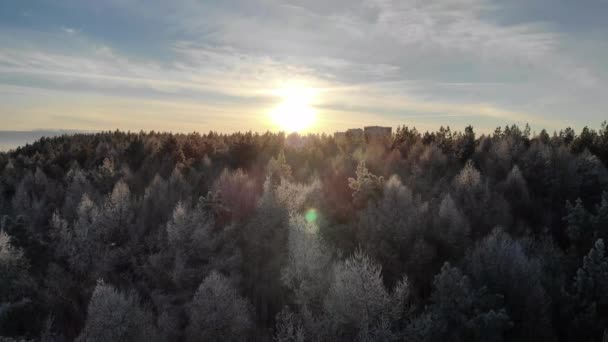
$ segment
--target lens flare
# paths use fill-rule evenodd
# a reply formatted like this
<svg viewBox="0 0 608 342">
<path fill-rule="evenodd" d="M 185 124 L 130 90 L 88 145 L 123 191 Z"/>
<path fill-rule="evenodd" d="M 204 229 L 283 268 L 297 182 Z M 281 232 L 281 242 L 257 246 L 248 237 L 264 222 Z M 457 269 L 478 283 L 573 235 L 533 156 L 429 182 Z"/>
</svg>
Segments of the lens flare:
<svg viewBox="0 0 608 342">
<path fill-rule="evenodd" d="M 306 212 L 305 217 L 306 221 L 310 223 L 316 222 L 318 215 L 316 209 L 310 209 Z"/>
</svg>

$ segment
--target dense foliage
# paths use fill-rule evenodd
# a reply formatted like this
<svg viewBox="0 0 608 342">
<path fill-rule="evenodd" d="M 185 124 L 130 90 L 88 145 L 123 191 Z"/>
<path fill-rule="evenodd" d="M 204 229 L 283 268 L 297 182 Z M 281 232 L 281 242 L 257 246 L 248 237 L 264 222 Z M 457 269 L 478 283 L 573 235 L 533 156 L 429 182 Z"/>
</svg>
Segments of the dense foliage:
<svg viewBox="0 0 608 342">
<path fill-rule="evenodd" d="M 569 128 L 552 135 L 512 126 L 497 129 L 493 134 L 477 136 L 471 126 L 458 133 L 446 128 L 422 134 L 405 126 L 389 137 L 370 139 L 349 135 L 339 140 L 326 135 L 242 134 L 177 134 L 111 132 L 46 138 L 0 156 L 0 334 L 8 340 L 79 341 L 481 341 L 600 341 L 608 324 L 608 163 L 608 126 L 604 123 L 599 131 L 586 128 L 577 134 Z"/>
</svg>

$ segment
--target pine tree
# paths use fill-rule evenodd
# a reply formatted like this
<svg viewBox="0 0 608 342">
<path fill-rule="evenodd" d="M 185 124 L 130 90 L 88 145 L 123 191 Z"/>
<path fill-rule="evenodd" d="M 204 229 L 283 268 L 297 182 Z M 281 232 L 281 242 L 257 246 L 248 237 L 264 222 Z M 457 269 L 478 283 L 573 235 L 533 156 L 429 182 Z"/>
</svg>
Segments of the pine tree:
<svg viewBox="0 0 608 342">
<path fill-rule="evenodd" d="M 572 321 L 573 335 L 582 340 L 599 340 L 608 320 L 604 314 L 608 308 L 608 272 L 608 257 L 603 239 L 598 239 L 587 255 L 583 259 L 583 265 L 577 271 L 573 284 L 573 290 L 574 316 Z"/>
<path fill-rule="evenodd" d="M 92 273 L 98 270 L 98 263 L 102 261 L 96 256 L 102 255 L 103 245 L 101 231 L 98 225 L 99 213 L 99 209 L 85 192 L 82 197 L 76 211 L 76 219 L 71 225 L 61 216 L 59 212 L 55 212 L 51 221 L 56 236 L 58 240 L 56 253 L 62 258 L 66 258 L 71 268 L 76 272 L 82 275 Z"/>
<path fill-rule="evenodd" d="M 241 341 L 247 337 L 252 327 L 251 310 L 250 304 L 242 297 L 238 293 L 227 278 L 214 271 L 203 280 L 190 303 L 188 311 L 189 323 L 186 331 L 187 341 Z"/>
<path fill-rule="evenodd" d="M 465 132 L 460 138 L 458 142 L 457 157 L 463 162 L 471 158 L 475 150 L 476 143 L 475 138 L 475 134 L 472 126 L 469 125 L 465 128 Z"/>
<path fill-rule="evenodd" d="M 608 191 L 604 191 L 602 194 L 602 198 L 600 203 L 596 207 L 596 213 L 592 221 L 594 232 L 598 237 L 604 239 L 608 239 Z"/>
<path fill-rule="evenodd" d="M 283 282 L 294 294 L 296 303 L 318 313 L 320 310 L 321 303 L 320 302 L 328 287 L 327 281 L 328 277 L 327 273 L 331 259 L 331 255 L 327 249 L 322 243 L 319 236 L 318 228 L 314 222 L 308 222 L 300 215 L 292 214 L 289 221 L 288 250 L 288 258 L 286 267 L 283 269 L 281 278 Z"/>
<path fill-rule="evenodd" d="M 244 226 L 242 230 L 241 243 L 243 254 L 243 270 L 245 293 L 251 299 L 259 319 L 270 326 L 273 322 L 274 318 L 284 305 L 284 287 L 280 277 L 288 259 L 288 238 L 289 234 L 288 225 L 289 219 L 288 210 L 279 204 L 269 176 L 264 183 L 264 189 L 255 214 Z"/>
<path fill-rule="evenodd" d="M 233 220 L 242 220 L 251 216 L 256 208 L 259 192 L 256 188 L 255 182 L 243 170 L 239 169 L 232 173 L 225 169 L 216 181 L 213 186 L 214 191 L 220 193 L 228 209 Z"/>
<path fill-rule="evenodd" d="M 406 329 L 406 335 L 417 336 L 417 340 L 438 341 L 503 341 L 505 333 L 510 326 L 509 318 L 506 312 L 497 301 L 485 296 L 485 290 L 475 290 L 467 276 L 462 274 L 461 270 L 446 262 L 441 269 L 440 273 L 434 279 L 430 305 L 427 309 L 427 313 L 420 316 Z"/>
<path fill-rule="evenodd" d="M 367 203 L 369 199 L 375 201 L 381 197 L 384 180 L 382 176 L 377 176 L 373 174 L 368 170 L 364 161 L 360 161 L 356 170 L 356 178 L 348 178 L 349 186 L 353 191 L 353 201 L 357 207 L 364 207 Z"/>
<path fill-rule="evenodd" d="M 222 226 L 217 224 L 213 212 L 213 204 L 208 201 L 212 199 L 202 197 L 194 208 L 190 210 L 181 202 L 176 206 L 171 219 L 166 226 L 169 257 L 173 262 L 172 279 L 179 289 L 193 289 L 198 285 L 205 275 L 215 269 L 236 276 L 241 257 L 240 252 L 236 245 L 237 241 L 234 235 L 235 231 L 233 225 Z"/>
<path fill-rule="evenodd" d="M 585 245 L 585 242 L 590 240 L 593 234 L 592 227 L 592 214 L 586 210 L 581 199 L 580 198 L 575 201 L 575 205 L 573 205 L 568 201 L 566 204 L 567 215 L 562 219 L 567 222 L 566 231 L 570 240 L 576 248 L 580 248 Z"/>
<path fill-rule="evenodd" d="M 390 309 L 391 300 L 390 295 L 385 288 L 381 276 L 381 266 L 373 261 L 361 251 L 357 251 L 354 255 L 342 262 L 335 264 L 333 272 L 333 280 L 324 302 L 325 311 L 330 324 L 330 328 L 339 339 L 365 339 L 374 333 L 374 330 L 382 326 L 383 322 L 390 317 Z"/>
<path fill-rule="evenodd" d="M 383 266 L 384 274 L 388 284 L 392 285 L 401 275 L 405 270 L 405 263 L 413 253 L 412 251 L 416 242 L 422 238 L 421 230 L 423 229 L 424 218 L 428 209 L 426 204 L 421 202 L 419 198 L 414 196 L 409 188 L 402 184 L 398 176 L 392 176 L 383 186 L 383 196 L 374 202 L 370 202 L 367 208 L 361 212 L 359 224 L 357 226 L 357 237 L 366 251 Z"/>
<path fill-rule="evenodd" d="M 439 206 L 438 214 L 435 221 L 435 238 L 441 242 L 442 246 L 449 256 L 453 256 L 457 257 L 464 253 L 464 248 L 469 244 L 470 226 L 467 219 L 457 206 L 452 197 L 447 193 L 443 198 Z"/>
<path fill-rule="evenodd" d="M 280 184 L 282 178 L 290 181 L 292 180 L 292 171 L 290 166 L 287 162 L 285 156 L 284 151 L 281 151 L 276 158 L 272 158 L 268 163 L 266 169 L 266 173 L 268 177 L 270 177 L 273 186 Z"/>
<path fill-rule="evenodd" d="M 88 306 L 87 317 L 84 328 L 76 340 L 78 342 L 122 342 L 135 341 L 148 342 L 157 336 L 156 328 L 153 323 L 153 316 L 148 312 L 139 306 L 139 300 L 136 295 L 132 293 L 126 295 L 119 292 L 113 287 L 104 283 L 103 281 L 99 281 L 93 293 Z"/>
<path fill-rule="evenodd" d="M 478 188 L 481 184 L 481 175 L 479 171 L 475 167 L 472 161 L 470 159 L 461 171 L 456 177 L 454 181 L 455 187 L 460 190 L 465 190 L 472 191 Z"/>
<path fill-rule="evenodd" d="M 302 342 L 306 341 L 306 334 L 302 325 L 298 320 L 298 317 L 293 313 L 286 307 L 277 315 L 276 320 L 276 326 L 274 336 L 274 342 Z"/>
<path fill-rule="evenodd" d="M 524 339 L 551 338 L 552 330 L 549 301 L 541 280 L 541 265 L 538 259 L 527 255 L 521 243 L 513 239 L 500 229 L 495 229 L 491 234 L 481 241 L 466 255 L 464 268 L 469 275 L 474 286 L 479 288 L 486 287 L 490 295 L 505 296 L 504 306 L 517 329 L 511 331 L 517 339 Z"/>
<path fill-rule="evenodd" d="M 0 229 L 0 275 L 0 302 L 0 306 L 21 300 L 25 294 L 21 291 L 25 290 L 28 281 L 28 275 L 27 271 L 29 267 L 29 263 L 25 258 L 22 250 L 16 248 L 12 245 L 10 236 Z"/>
<path fill-rule="evenodd" d="M 115 184 L 111 193 L 106 197 L 99 214 L 99 220 L 98 225 L 103 241 L 109 244 L 117 245 L 121 245 L 125 243 L 132 232 L 135 214 L 132 205 L 131 193 L 127 184 L 123 181 L 120 181 Z"/>
</svg>

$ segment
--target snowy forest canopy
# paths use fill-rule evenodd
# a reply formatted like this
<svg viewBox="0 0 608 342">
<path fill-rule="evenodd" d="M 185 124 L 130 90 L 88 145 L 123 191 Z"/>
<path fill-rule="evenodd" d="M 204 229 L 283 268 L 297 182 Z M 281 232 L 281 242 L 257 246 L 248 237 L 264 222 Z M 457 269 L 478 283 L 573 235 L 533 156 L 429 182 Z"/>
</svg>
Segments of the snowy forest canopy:
<svg viewBox="0 0 608 342">
<path fill-rule="evenodd" d="M 47 138 L 0 155 L 0 332 L 0 341 L 36 340 L 47 341 L 463 341 L 601 341 L 608 321 L 608 127 L 605 122 L 600 128 L 531 134 L 529 127 L 498 127 L 493 134 L 477 136 L 471 126 L 458 133 L 446 128 L 424 133 L 404 126 L 388 137 L 376 139 L 348 135 L 338 140 L 330 136 L 238 133 L 229 135 L 104 132 Z"/>
</svg>

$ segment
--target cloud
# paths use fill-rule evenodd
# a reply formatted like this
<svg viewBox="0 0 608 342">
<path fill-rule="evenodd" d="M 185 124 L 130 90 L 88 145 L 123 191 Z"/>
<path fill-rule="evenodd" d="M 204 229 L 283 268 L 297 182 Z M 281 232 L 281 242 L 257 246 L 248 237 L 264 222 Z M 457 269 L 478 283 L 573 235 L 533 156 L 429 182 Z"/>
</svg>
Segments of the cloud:
<svg viewBox="0 0 608 342">
<path fill-rule="evenodd" d="M 263 111 L 278 101 L 271 90 L 292 79 L 322 90 L 317 105 L 331 115 L 362 117 L 376 116 L 378 121 L 395 122 L 423 117 L 456 118 L 485 117 L 501 124 L 509 120 L 535 122 L 539 125 L 554 127 L 576 121 L 569 111 L 578 107 L 589 111 L 576 117 L 581 120 L 599 120 L 607 105 L 597 90 L 605 88 L 607 72 L 601 72 L 602 56 L 608 57 L 608 49 L 594 46 L 593 54 L 599 62 L 590 63 L 567 47 L 571 36 L 548 23 L 529 18 L 502 20 L 508 5 L 488 0 L 447 0 L 439 3 L 419 0 L 286 0 L 205 2 L 186 0 L 176 6 L 158 1 L 115 0 L 98 4 L 68 3 L 72 18 L 99 13 L 109 17 L 103 19 L 129 29 L 123 35 L 133 40 L 131 44 L 108 26 L 98 27 L 64 18 L 57 18 L 74 26 L 62 26 L 56 34 L 19 27 L 0 30 L 0 84 L 26 87 L 41 93 L 50 89 L 66 94 L 91 93 L 119 99 L 130 98 L 144 100 L 150 111 L 154 103 L 161 109 L 173 108 L 152 101 L 161 99 L 165 103 L 195 103 L 200 107 L 211 106 L 210 111 L 229 117 L 230 108 L 241 114 L 247 106 Z M 145 45 L 150 41 L 151 27 L 159 38 L 152 46 L 138 50 L 124 47 Z"/>
<path fill-rule="evenodd" d="M 78 30 L 74 28 L 62 26 L 61 29 L 62 31 L 69 35 L 73 35 L 79 32 L 78 31 Z"/>
<path fill-rule="evenodd" d="M 524 115 L 501 110 L 488 106 L 431 103 L 399 95 L 399 91 L 405 89 L 412 93 L 421 86 L 412 81 L 382 82 L 348 85 L 338 82 L 332 82 L 331 78 L 317 77 L 314 69 L 293 66 L 270 58 L 244 54 L 231 49 L 217 49 L 193 46 L 188 43 L 180 42 L 174 47 L 181 57 L 180 61 L 164 67 L 158 64 L 133 63 L 106 47 L 95 48 L 86 58 L 44 53 L 37 51 L 14 51 L 0 50 L 0 73 L 11 73 L 31 76 L 48 81 L 52 87 L 69 84 L 68 91 L 88 90 L 102 91 L 118 87 L 118 93 L 133 89 L 146 89 L 176 96 L 187 91 L 194 97 L 198 95 L 221 96 L 238 96 L 245 98 L 266 97 L 271 97 L 271 90 L 283 80 L 296 79 L 321 89 L 324 93 L 325 109 L 334 106 L 360 111 L 387 113 L 403 110 L 430 114 L 436 116 L 442 113 L 454 116 L 487 115 L 497 117 L 507 117 L 521 121 Z M 326 60 L 319 64 L 340 69 L 353 67 L 354 63 Z M 380 66 L 374 73 L 383 73 L 389 71 Z M 527 115 L 528 119 L 534 121 L 533 116 Z M 339 103 L 351 103 L 348 107 Z M 236 102 L 233 97 L 227 102 Z M 271 106 L 269 99 L 265 106 Z M 319 107 L 323 108 L 324 104 L 320 102 Z"/>
</svg>

